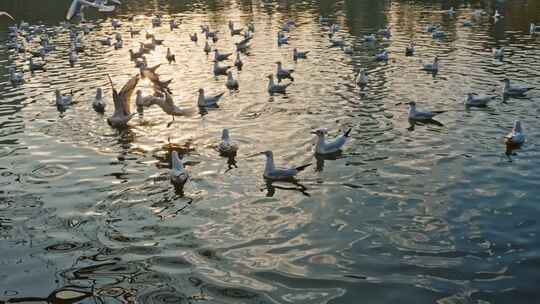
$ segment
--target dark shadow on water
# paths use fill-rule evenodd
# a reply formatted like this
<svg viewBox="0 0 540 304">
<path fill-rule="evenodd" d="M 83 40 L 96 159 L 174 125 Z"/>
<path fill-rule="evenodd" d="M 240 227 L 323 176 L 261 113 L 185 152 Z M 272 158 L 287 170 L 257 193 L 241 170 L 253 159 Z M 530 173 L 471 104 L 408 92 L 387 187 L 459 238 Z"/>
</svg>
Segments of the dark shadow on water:
<svg viewBox="0 0 540 304">
<path fill-rule="evenodd" d="M 440 122 L 436 120 L 432 119 L 418 120 L 413 120 L 409 119 L 409 127 L 406 129 L 412 132 L 413 131 L 414 131 L 417 125 L 423 126 L 426 125 L 435 125 L 441 127 L 442 127 L 445 125 Z"/>
<path fill-rule="evenodd" d="M 294 179 L 279 181 L 273 181 L 265 179 L 265 183 L 266 187 L 260 190 L 267 190 L 266 197 L 272 197 L 275 195 L 276 189 L 286 191 L 295 191 L 299 192 L 308 197 L 312 196 L 307 192 L 308 188 L 301 184 L 298 180 Z M 293 186 L 284 186 L 288 184 Z"/>
<path fill-rule="evenodd" d="M 339 150 L 334 153 L 330 154 L 327 154 L 323 155 L 315 153 L 316 162 L 316 166 L 315 170 L 316 172 L 320 172 L 324 171 L 325 161 L 330 160 L 336 160 L 344 157 L 341 150 Z"/>
</svg>

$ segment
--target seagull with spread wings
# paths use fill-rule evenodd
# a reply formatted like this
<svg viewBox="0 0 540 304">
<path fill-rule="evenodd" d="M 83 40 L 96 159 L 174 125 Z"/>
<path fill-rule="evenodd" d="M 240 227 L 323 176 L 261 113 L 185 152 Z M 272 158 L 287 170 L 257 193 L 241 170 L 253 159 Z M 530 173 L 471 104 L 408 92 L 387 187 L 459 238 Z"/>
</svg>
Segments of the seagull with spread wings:
<svg viewBox="0 0 540 304">
<path fill-rule="evenodd" d="M 114 112 L 112 116 L 107 119 L 108 124 L 112 127 L 117 129 L 126 128 L 128 123 L 134 115 L 131 111 L 130 99 L 138 83 L 139 79 L 139 74 L 136 74 L 125 84 L 119 92 L 115 89 L 111 79 L 109 75 L 107 75 L 112 89 L 114 105 Z"/>
</svg>

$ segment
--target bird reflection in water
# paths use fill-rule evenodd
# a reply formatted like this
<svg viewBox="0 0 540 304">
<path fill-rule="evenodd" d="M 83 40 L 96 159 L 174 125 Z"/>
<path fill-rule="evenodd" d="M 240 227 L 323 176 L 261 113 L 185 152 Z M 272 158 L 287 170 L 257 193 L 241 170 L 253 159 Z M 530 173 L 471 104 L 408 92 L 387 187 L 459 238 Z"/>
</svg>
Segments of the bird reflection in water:
<svg viewBox="0 0 540 304">
<path fill-rule="evenodd" d="M 522 146 L 522 144 L 518 144 L 507 142 L 505 144 L 505 155 L 507 158 L 509 162 L 511 162 L 513 161 L 512 156 L 517 156 L 517 153 L 515 153 L 516 150 L 520 150 Z"/>
<path fill-rule="evenodd" d="M 343 158 L 344 158 L 343 154 L 341 150 L 340 150 L 333 153 L 323 155 L 315 153 L 316 162 L 316 166 L 315 170 L 316 172 L 320 172 L 324 171 L 325 161 L 330 160 L 337 160 Z"/>
<path fill-rule="evenodd" d="M 96 303 L 104 303 L 102 299 L 94 295 L 93 291 L 88 291 L 87 288 L 76 286 L 66 286 L 59 289 L 53 291 L 49 296 L 44 298 L 36 297 L 27 297 L 11 298 L 4 301 L 0 301 L 0 303 L 40 303 L 63 304 L 72 304 L 80 302 L 88 298 L 93 298 Z"/>
<path fill-rule="evenodd" d="M 308 188 L 295 179 L 283 180 L 277 181 L 273 181 L 265 178 L 266 187 L 260 190 L 267 190 L 266 197 L 272 197 L 275 195 L 276 189 L 287 191 L 295 191 L 299 192 L 308 197 L 312 196 L 307 192 Z M 286 186 L 287 183 L 293 186 Z"/>
<path fill-rule="evenodd" d="M 442 127 L 445 125 L 440 122 L 434 119 L 427 119 L 423 120 L 413 119 L 409 119 L 409 127 L 406 129 L 409 131 L 414 131 L 416 127 L 416 125 L 435 125 L 437 126 Z"/>
</svg>

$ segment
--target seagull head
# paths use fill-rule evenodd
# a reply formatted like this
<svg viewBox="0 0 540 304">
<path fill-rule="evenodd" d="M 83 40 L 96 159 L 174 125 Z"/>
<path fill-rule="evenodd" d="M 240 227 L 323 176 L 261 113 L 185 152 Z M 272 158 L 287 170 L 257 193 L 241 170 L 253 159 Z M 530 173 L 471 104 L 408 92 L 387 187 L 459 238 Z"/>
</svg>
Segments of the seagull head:
<svg viewBox="0 0 540 304">
<path fill-rule="evenodd" d="M 517 132 L 522 132 L 522 129 L 521 122 L 518 120 L 514 122 L 514 131 Z"/>
<path fill-rule="evenodd" d="M 224 128 L 222 132 L 222 140 L 228 140 L 229 138 L 229 130 L 226 128 Z"/>
<path fill-rule="evenodd" d="M 327 130 L 322 128 L 311 132 L 313 134 L 319 136 L 317 137 L 321 137 L 324 136 L 327 132 Z"/>
<path fill-rule="evenodd" d="M 507 78 L 506 78 L 502 80 L 503 83 L 508 84 L 510 83 L 510 80 Z"/>
<path fill-rule="evenodd" d="M 416 103 L 413 101 L 412 101 L 407 104 L 411 107 L 416 107 Z"/>
<path fill-rule="evenodd" d="M 276 61 L 275 63 L 279 66 L 281 66 L 282 65 L 281 61 Z"/>
<path fill-rule="evenodd" d="M 199 95 L 204 95 L 204 89 L 202 88 L 201 87 L 198 91 Z"/>
<path fill-rule="evenodd" d="M 273 74 L 268 74 L 270 75 L 267 75 L 268 80 L 269 79 L 273 79 L 274 78 Z"/>
</svg>

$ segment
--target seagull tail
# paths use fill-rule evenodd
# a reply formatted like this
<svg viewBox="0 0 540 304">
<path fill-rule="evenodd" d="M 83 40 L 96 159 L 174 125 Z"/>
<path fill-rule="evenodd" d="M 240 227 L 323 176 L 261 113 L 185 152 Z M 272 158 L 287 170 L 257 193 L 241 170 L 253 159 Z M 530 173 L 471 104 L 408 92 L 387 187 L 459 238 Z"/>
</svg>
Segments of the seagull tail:
<svg viewBox="0 0 540 304">
<path fill-rule="evenodd" d="M 298 171 L 302 171 L 313 164 L 310 164 L 312 163 L 301 166 L 294 168 Z"/>
<path fill-rule="evenodd" d="M 350 134 L 352 130 L 352 128 L 349 128 L 344 134 L 345 137 L 350 137 Z"/>
</svg>

